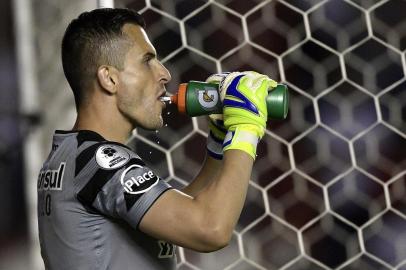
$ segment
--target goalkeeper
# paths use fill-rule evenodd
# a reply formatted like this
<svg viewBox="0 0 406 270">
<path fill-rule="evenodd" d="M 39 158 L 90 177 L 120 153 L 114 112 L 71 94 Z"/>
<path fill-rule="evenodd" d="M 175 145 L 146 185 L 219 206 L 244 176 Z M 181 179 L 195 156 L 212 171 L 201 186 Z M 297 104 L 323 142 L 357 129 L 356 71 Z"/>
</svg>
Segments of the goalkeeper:
<svg viewBox="0 0 406 270">
<path fill-rule="evenodd" d="M 211 252 L 222 248 L 228 244 L 244 203 L 258 142 L 264 134 L 267 116 L 265 99 L 268 90 L 277 84 L 264 75 L 253 72 L 240 72 L 216 74 L 209 77 L 207 81 L 219 83 L 224 106 L 222 118 L 211 116 L 210 121 L 211 130 L 207 146 L 208 154 L 201 170 L 194 180 L 182 190 L 176 190 L 157 176 L 140 158 L 136 153 L 124 145 L 134 129 L 139 127 L 154 130 L 163 126 L 162 111 L 165 105 L 159 98 L 165 94 L 165 84 L 171 80 L 169 72 L 156 57 L 156 52 L 144 30 L 144 24 L 140 15 L 128 9 L 98 9 L 81 15 L 68 26 L 62 44 L 62 61 L 65 74 L 74 94 L 77 111 L 77 120 L 71 131 L 55 131 L 51 151 L 40 172 L 38 179 L 38 217 L 41 251 L 47 269 L 65 270 L 70 269 L 176 269 L 175 245 L 203 252 Z"/>
</svg>

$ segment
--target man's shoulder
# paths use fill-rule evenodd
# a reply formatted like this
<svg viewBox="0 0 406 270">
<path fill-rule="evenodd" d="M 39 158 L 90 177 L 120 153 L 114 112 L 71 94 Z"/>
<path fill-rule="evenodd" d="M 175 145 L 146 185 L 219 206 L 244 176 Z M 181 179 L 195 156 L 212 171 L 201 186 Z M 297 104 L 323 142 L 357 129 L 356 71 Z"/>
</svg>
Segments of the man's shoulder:
<svg viewBox="0 0 406 270">
<path fill-rule="evenodd" d="M 101 136 L 94 132 L 84 131 L 80 131 L 77 136 L 78 146 L 78 151 L 76 159 L 76 175 L 89 161 L 93 161 L 97 167 L 103 170 L 116 170 L 122 168 L 134 159 L 137 160 L 137 164 L 143 164 L 141 158 L 129 147 L 121 143 L 107 140 Z"/>
<path fill-rule="evenodd" d="M 98 166 L 102 168 L 102 169 L 111 170 L 123 167 L 125 165 L 129 162 L 131 158 L 135 158 L 140 159 L 138 155 L 135 154 L 131 149 L 124 145 L 117 143 L 109 141 L 105 141 L 97 144 L 97 148 L 95 148 L 94 154 L 95 160 Z"/>
</svg>

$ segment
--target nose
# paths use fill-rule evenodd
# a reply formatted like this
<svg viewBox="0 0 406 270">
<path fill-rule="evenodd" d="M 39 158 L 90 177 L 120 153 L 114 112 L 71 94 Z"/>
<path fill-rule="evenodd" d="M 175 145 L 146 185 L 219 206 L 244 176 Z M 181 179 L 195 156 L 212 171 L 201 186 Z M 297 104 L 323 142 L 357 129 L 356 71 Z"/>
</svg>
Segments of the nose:
<svg viewBox="0 0 406 270">
<path fill-rule="evenodd" d="M 164 84 L 168 83 L 171 79 L 171 75 L 168 69 L 161 63 L 160 64 L 160 82 L 164 83 Z"/>
</svg>

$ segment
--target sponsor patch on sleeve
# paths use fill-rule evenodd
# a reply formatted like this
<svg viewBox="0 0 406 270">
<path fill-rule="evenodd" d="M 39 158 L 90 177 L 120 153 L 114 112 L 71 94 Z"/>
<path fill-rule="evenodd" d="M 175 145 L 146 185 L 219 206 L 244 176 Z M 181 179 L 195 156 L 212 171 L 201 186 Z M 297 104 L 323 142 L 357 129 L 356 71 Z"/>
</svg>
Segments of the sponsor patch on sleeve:
<svg viewBox="0 0 406 270">
<path fill-rule="evenodd" d="M 119 168 L 126 164 L 130 159 L 130 155 L 124 148 L 117 145 L 111 144 L 104 144 L 97 149 L 96 154 L 96 161 L 99 166 L 105 169 L 106 169 L 110 170 Z"/>
<path fill-rule="evenodd" d="M 125 192 L 129 194 L 140 194 L 144 193 L 148 191 L 158 183 L 159 177 L 154 174 L 150 169 L 137 164 L 133 164 L 124 170 L 121 175 L 120 180 Z"/>
</svg>

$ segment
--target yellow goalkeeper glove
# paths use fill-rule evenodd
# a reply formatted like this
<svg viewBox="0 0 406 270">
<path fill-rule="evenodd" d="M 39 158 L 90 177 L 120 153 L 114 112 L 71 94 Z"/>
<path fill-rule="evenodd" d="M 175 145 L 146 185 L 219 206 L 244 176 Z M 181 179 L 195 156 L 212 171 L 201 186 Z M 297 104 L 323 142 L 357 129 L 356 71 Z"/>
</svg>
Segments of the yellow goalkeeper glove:
<svg viewBox="0 0 406 270">
<path fill-rule="evenodd" d="M 269 89 L 277 86 L 277 82 L 271 79 L 267 76 L 253 71 L 247 71 L 245 72 L 234 72 L 229 74 L 221 81 L 219 89 L 223 100 L 223 109 L 224 127 L 228 130 L 223 143 L 223 151 L 234 149 L 238 149 L 247 152 L 254 160 L 256 156 L 256 148 L 259 141 L 265 133 L 267 116 L 266 98 Z"/>
</svg>

